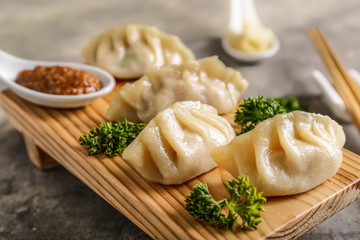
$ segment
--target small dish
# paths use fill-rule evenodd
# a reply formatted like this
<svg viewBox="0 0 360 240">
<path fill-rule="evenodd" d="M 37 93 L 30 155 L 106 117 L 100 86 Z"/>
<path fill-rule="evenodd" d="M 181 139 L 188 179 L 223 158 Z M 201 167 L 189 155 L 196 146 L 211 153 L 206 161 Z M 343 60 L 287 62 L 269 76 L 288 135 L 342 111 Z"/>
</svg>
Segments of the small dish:
<svg viewBox="0 0 360 240">
<path fill-rule="evenodd" d="M 263 60 L 269 58 L 273 56 L 279 51 L 280 47 L 280 42 L 279 40 L 275 35 L 272 47 L 268 50 L 255 53 L 248 53 L 235 49 L 234 48 L 230 46 L 229 41 L 226 35 L 222 38 L 222 46 L 227 53 L 234 58 L 245 62 L 255 62 Z"/>
<path fill-rule="evenodd" d="M 101 97 L 111 92 L 114 87 L 116 82 L 113 76 L 98 67 L 78 63 L 51 61 L 35 61 L 19 58 L 0 50 L 0 78 L 7 86 L 9 88 L 20 97 L 28 101 L 45 107 L 62 108 L 76 108 L 84 106 L 96 99 Z M 19 72 L 26 69 L 34 69 L 35 66 L 67 66 L 79 70 L 83 70 L 98 77 L 102 84 L 102 88 L 96 92 L 79 95 L 59 95 L 43 93 L 24 87 L 16 83 L 15 80 Z"/>
<path fill-rule="evenodd" d="M 244 27 L 243 25 L 245 22 L 253 26 L 258 26 L 262 27 L 264 26 L 261 22 L 257 14 L 253 0 L 230 0 L 230 9 L 229 22 L 228 26 L 227 31 L 222 38 L 222 46 L 225 51 L 231 56 L 236 59 L 245 62 L 256 62 L 264 59 L 269 58 L 276 54 L 280 48 L 280 42 L 277 36 L 273 34 L 274 36 L 273 43 L 270 49 L 263 51 L 248 53 L 232 47 L 229 40 L 228 33 L 231 32 L 237 35 L 241 35 L 244 31 Z"/>
</svg>

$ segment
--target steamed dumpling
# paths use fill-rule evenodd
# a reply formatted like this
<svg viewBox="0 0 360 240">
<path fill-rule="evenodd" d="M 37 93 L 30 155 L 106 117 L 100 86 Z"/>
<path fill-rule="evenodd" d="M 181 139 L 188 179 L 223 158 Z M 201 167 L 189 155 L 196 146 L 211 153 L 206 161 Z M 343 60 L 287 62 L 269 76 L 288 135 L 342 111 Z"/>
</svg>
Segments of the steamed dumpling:
<svg viewBox="0 0 360 240">
<path fill-rule="evenodd" d="M 230 124 L 223 118 L 217 115 L 216 109 L 211 106 L 198 102 L 188 101 L 175 103 L 169 108 L 156 115 L 129 146 L 123 151 L 122 158 L 132 164 L 139 173 L 145 178 L 151 181 L 166 184 L 180 184 L 214 168 L 216 165 L 210 156 L 210 150 L 216 147 L 227 144 L 235 137 L 234 131 Z"/>
<path fill-rule="evenodd" d="M 275 116 L 260 123 L 252 130 L 242 135 L 237 136 L 230 144 L 216 148 L 211 152 L 211 156 L 218 165 L 228 171 L 235 177 L 245 175 L 249 176 L 251 182 L 256 186 L 259 191 L 263 191 L 265 196 L 276 196 L 300 193 L 311 189 L 320 184 L 334 175 L 340 167 L 342 160 L 342 148 L 345 142 L 345 135 L 342 127 L 327 116 L 299 111 L 289 112 L 291 113 L 280 114 Z"/>
<path fill-rule="evenodd" d="M 180 65 L 165 65 L 157 69 L 153 69 L 148 72 L 140 79 L 132 83 L 125 84 L 117 93 L 112 101 L 106 114 L 106 118 L 113 121 L 127 119 L 134 122 L 148 122 L 159 112 L 169 107 L 174 103 L 180 101 L 197 101 L 214 106 L 217 110 L 219 114 L 227 113 L 233 110 L 237 105 L 241 95 L 246 89 L 248 85 L 248 81 L 243 78 L 239 72 L 234 69 L 227 67 L 215 56 L 195 61 L 188 61 Z"/>
<path fill-rule="evenodd" d="M 194 54 L 181 42 L 179 38 L 173 35 L 167 34 L 152 26 L 133 24 L 115 27 L 91 39 L 83 49 L 82 54 L 88 64 L 95 65 L 106 70 L 119 79 L 132 79 L 140 77 L 151 68 L 167 64 L 181 64 L 186 60 L 190 60 L 194 59 Z"/>
</svg>

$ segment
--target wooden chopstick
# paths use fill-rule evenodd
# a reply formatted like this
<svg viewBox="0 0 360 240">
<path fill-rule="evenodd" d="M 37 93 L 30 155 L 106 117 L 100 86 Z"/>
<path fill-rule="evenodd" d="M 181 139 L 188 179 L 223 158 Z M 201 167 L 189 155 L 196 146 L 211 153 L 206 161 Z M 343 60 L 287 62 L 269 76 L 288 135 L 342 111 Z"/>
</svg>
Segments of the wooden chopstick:
<svg viewBox="0 0 360 240">
<path fill-rule="evenodd" d="M 337 67 L 343 77 L 343 78 L 349 86 L 353 93 L 360 105 L 360 88 L 350 75 L 349 75 L 347 70 L 336 55 L 334 51 L 329 44 L 322 32 L 318 28 L 318 33 L 321 38 L 323 42 L 326 46 Z"/>
<path fill-rule="evenodd" d="M 347 109 L 352 117 L 353 120 L 360 132 L 360 89 L 356 82 L 349 76 L 346 69 L 337 56 L 320 30 L 315 28 L 309 30 L 309 34 L 318 50 L 334 80 L 334 85 L 339 94 L 343 100 Z"/>
</svg>

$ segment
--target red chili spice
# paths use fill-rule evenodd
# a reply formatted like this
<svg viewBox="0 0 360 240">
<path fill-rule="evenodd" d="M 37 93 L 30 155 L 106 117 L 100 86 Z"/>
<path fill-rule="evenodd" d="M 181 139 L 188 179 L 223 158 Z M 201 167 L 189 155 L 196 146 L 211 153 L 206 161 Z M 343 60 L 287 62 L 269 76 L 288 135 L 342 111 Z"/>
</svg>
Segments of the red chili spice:
<svg viewBox="0 0 360 240">
<path fill-rule="evenodd" d="M 15 82 L 23 86 L 37 91 L 51 94 L 64 95 L 78 95 L 91 93 L 101 89 L 102 85 L 100 80 L 95 76 L 87 72 L 74 69 L 70 67 L 52 66 L 36 66 L 34 70 L 24 70 L 19 73 Z"/>
</svg>

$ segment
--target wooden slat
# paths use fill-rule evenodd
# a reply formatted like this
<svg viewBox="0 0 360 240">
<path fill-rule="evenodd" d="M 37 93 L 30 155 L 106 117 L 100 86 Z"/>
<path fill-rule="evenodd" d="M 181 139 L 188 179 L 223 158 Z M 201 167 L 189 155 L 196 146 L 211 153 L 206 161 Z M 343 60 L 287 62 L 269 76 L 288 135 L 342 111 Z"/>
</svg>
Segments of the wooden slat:
<svg viewBox="0 0 360 240">
<path fill-rule="evenodd" d="M 23 100 L 7 89 L 0 94 L 0 102 L 11 123 L 46 153 L 86 184 L 109 203 L 153 238 L 164 239 L 263 239 L 267 238 L 290 239 L 302 234 L 360 197 L 360 157 L 344 148 L 344 162 L 336 175 L 316 188 L 306 193 L 283 197 L 270 197 L 264 207 L 266 212 L 262 214 L 262 222 L 256 231 L 241 231 L 238 227 L 233 231 L 221 231 L 197 220 L 184 209 L 186 196 L 190 194 L 192 186 L 199 181 L 207 181 L 211 193 L 217 198 L 223 197 L 226 193 L 222 182 L 231 176 L 225 170 L 218 168 L 180 185 L 172 186 L 166 186 L 149 182 L 142 178 L 137 171 L 119 157 L 107 158 L 102 155 L 96 156 L 88 156 L 84 148 L 79 145 L 78 139 L 81 134 L 89 130 L 105 120 L 104 114 L 109 104 L 111 97 L 107 97 L 96 101 L 87 107 L 74 110 L 59 110 L 39 107 Z"/>
</svg>

